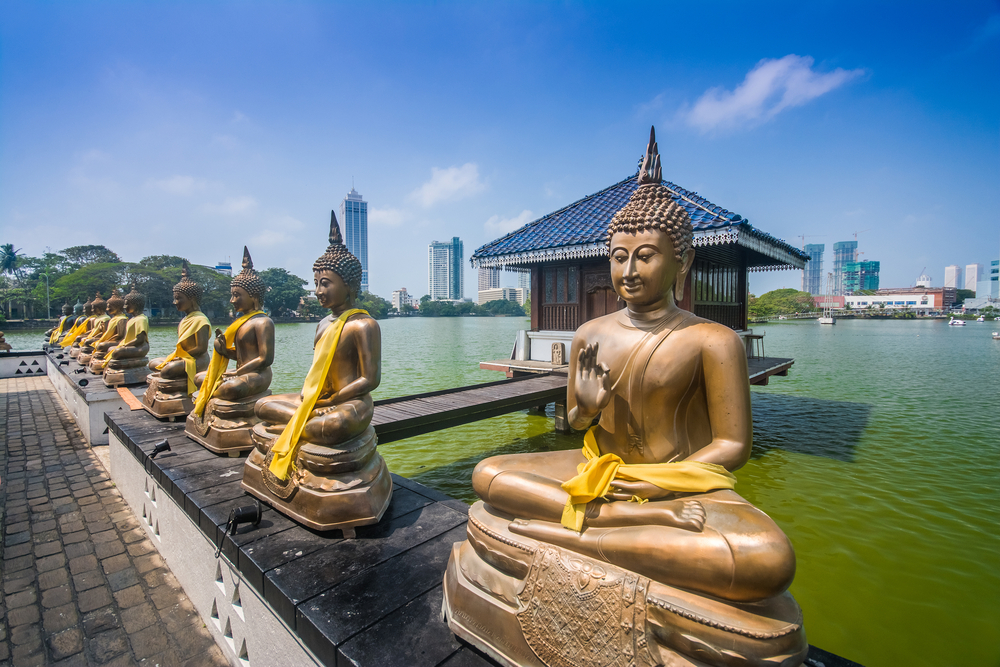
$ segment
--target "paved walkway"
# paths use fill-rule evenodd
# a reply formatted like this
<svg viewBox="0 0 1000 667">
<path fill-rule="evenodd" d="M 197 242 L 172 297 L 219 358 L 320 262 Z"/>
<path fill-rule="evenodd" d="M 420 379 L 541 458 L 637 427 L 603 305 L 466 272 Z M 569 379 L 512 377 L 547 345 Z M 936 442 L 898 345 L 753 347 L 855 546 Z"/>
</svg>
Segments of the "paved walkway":
<svg viewBox="0 0 1000 667">
<path fill-rule="evenodd" d="M 144 532 L 45 377 L 0 380 L 0 525 L 2 529 L 2 592 L 0 596 L 0 667 L 46 665 L 146 665 L 177 666 L 228 665 L 198 614 Z"/>
</svg>

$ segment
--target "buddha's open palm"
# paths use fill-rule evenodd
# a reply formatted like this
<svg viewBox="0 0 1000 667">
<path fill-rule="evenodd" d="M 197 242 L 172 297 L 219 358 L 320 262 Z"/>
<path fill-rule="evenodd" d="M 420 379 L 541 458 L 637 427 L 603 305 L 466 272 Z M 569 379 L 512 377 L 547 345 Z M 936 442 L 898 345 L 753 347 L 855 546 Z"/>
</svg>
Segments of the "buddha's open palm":
<svg viewBox="0 0 1000 667">
<path fill-rule="evenodd" d="M 579 411 L 589 415 L 595 415 L 606 407 L 611 397 L 610 389 L 611 385 L 609 369 L 606 363 L 597 363 L 598 343 L 593 343 L 580 350 L 578 354 L 575 381 L 575 398 Z"/>
</svg>

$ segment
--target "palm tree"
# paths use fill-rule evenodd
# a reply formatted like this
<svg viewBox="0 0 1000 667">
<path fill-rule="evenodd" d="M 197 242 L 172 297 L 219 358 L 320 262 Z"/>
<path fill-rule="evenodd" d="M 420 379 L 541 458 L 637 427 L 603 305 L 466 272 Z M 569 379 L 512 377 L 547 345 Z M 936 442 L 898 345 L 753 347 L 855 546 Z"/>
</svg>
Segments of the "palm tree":
<svg viewBox="0 0 1000 667">
<path fill-rule="evenodd" d="M 21 281 L 21 272 L 18 266 L 19 255 L 22 251 L 22 249 L 15 250 L 12 244 L 7 243 L 0 246 L 0 275 L 10 276 L 14 277 L 19 284 Z M 8 311 L 8 319 L 11 313 L 10 306 L 10 300 L 7 301 Z"/>
</svg>

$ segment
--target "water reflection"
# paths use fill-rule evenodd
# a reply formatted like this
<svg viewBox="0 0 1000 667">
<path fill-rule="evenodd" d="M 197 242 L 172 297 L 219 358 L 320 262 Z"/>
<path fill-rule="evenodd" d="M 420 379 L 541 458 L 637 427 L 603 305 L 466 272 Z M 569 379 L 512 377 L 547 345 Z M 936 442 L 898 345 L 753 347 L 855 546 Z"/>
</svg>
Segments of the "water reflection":
<svg viewBox="0 0 1000 667">
<path fill-rule="evenodd" d="M 824 457 L 845 462 L 854 462 L 856 452 L 869 421 L 872 408 L 868 404 L 843 401 L 818 399 L 801 396 L 774 394 L 765 394 L 754 392 L 752 396 L 754 435 L 752 458 L 760 458 L 773 449 Z"/>
</svg>

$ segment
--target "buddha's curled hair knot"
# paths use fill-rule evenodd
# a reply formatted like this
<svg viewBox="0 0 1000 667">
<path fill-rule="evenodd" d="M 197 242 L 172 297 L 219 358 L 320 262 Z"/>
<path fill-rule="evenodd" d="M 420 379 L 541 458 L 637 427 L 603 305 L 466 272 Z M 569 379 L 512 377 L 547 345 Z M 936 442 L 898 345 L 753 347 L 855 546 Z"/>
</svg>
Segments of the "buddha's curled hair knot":
<svg viewBox="0 0 1000 667">
<path fill-rule="evenodd" d="M 619 232 L 633 234 L 648 230 L 655 229 L 670 235 L 676 258 L 680 260 L 682 256 L 692 245 L 693 229 L 690 217 L 686 211 L 676 200 L 671 192 L 661 181 L 659 156 L 654 132 L 651 130 L 650 142 L 638 177 L 639 185 L 625 206 L 614 215 L 608 229 L 607 242 L 610 247 L 612 235 Z"/>
<path fill-rule="evenodd" d="M 89 317 L 93 312 L 93 304 L 92 300 L 89 300 L 83 304 L 83 314 Z"/>
<path fill-rule="evenodd" d="M 340 276 L 350 290 L 353 296 L 357 296 L 360 289 L 362 274 L 362 267 L 360 262 L 344 245 L 335 213 L 331 212 L 330 244 L 324 253 L 314 262 L 313 271 L 331 271 Z"/>
<path fill-rule="evenodd" d="M 253 267 L 253 263 L 247 247 L 245 246 L 241 272 L 234 277 L 231 282 L 231 287 L 240 287 L 246 291 L 251 297 L 262 303 L 267 287 L 259 273 Z"/>
<path fill-rule="evenodd" d="M 182 268 L 182 277 L 180 282 L 173 286 L 173 291 L 182 294 L 196 303 L 200 304 L 203 296 L 203 288 L 197 283 L 191 280 L 190 275 L 189 264 L 185 261 Z"/>
<path fill-rule="evenodd" d="M 136 283 L 132 283 L 131 291 L 125 295 L 124 300 L 126 308 L 141 313 L 144 308 L 146 299 L 145 295 L 137 291 Z"/>
<path fill-rule="evenodd" d="M 93 310 L 106 309 L 107 303 L 101 296 L 99 291 L 95 296 L 91 303 Z"/>
</svg>

